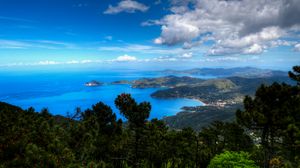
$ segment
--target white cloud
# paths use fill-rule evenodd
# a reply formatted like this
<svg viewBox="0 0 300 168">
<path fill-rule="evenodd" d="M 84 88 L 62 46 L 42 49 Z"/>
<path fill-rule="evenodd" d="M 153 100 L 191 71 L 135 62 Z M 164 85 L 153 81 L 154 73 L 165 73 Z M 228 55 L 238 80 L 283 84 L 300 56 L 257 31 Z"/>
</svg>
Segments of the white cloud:
<svg viewBox="0 0 300 168">
<path fill-rule="evenodd" d="M 260 57 L 256 56 L 247 57 L 233 56 L 223 56 L 219 57 L 207 57 L 199 61 L 202 62 L 206 63 L 210 62 L 215 63 L 232 62 L 247 62 L 255 60 L 260 60 Z"/>
<path fill-rule="evenodd" d="M 86 64 L 97 63 L 101 63 L 105 61 L 99 60 L 76 60 L 62 61 L 46 60 L 41 60 L 43 61 L 33 62 L 19 62 L 4 64 L 0 64 L 0 67 L 4 67 L 19 66 L 39 66 L 56 65 L 63 65 L 80 64 Z"/>
<path fill-rule="evenodd" d="M 159 25 L 163 23 L 159 20 L 148 20 L 141 23 L 142 26 L 148 26 Z"/>
<path fill-rule="evenodd" d="M 157 44 L 163 44 L 163 41 L 161 37 L 154 39 L 154 43 Z"/>
<path fill-rule="evenodd" d="M 34 48 L 53 49 L 74 49 L 78 48 L 75 44 L 64 42 L 59 41 L 41 40 L 10 40 L 0 39 L 0 48 L 13 49 L 23 49 Z"/>
<path fill-rule="evenodd" d="M 156 57 L 152 59 L 148 60 L 150 61 L 155 62 L 169 62 L 178 61 L 178 59 L 170 56 L 159 56 L 161 57 Z"/>
<path fill-rule="evenodd" d="M 61 64 L 61 62 L 51 61 L 47 60 L 45 61 L 40 61 L 36 63 L 33 63 L 33 65 L 54 65 Z"/>
<path fill-rule="evenodd" d="M 263 47 L 257 44 L 253 44 L 253 45 L 246 49 L 245 48 L 245 52 L 243 53 L 248 54 L 259 54 L 263 52 Z"/>
<path fill-rule="evenodd" d="M 82 60 L 81 63 L 83 64 L 97 62 L 102 62 L 99 60 Z"/>
<path fill-rule="evenodd" d="M 296 44 L 294 47 L 294 51 L 296 51 L 300 52 L 300 43 Z"/>
<path fill-rule="evenodd" d="M 60 41 L 44 40 L 29 40 L 28 43 L 29 41 L 32 45 L 32 46 L 41 48 L 56 49 L 62 49 L 60 48 L 69 49 L 75 49 L 78 47 L 74 44 Z"/>
<path fill-rule="evenodd" d="M 300 5 L 299 0 L 188 0 L 182 1 L 176 0 L 172 0 L 171 13 L 162 18 L 161 20 L 144 22 L 144 25 L 161 25 L 161 35 L 154 40 L 154 43 L 170 45 L 183 44 L 188 48 L 197 46 L 208 40 L 203 38 L 208 38 L 215 43 L 208 52 L 209 55 L 242 54 L 259 54 L 269 47 L 274 47 L 274 41 L 280 40 L 285 37 L 293 37 L 294 32 L 300 32 Z M 278 43 L 275 45 L 287 45 L 287 43 Z"/>
<path fill-rule="evenodd" d="M 133 0 L 121 0 L 123 1 L 119 2 L 117 6 L 115 6 L 109 5 L 108 9 L 104 11 L 104 14 L 115 14 L 123 12 L 131 13 L 135 13 L 137 11 L 146 12 L 149 8 L 149 7 L 143 4 Z"/>
<path fill-rule="evenodd" d="M 112 61 L 122 62 L 126 62 L 135 61 L 138 59 L 136 57 L 127 55 L 125 53 L 125 55 L 117 57 L 117 58 Z"/>
<path fill-rule="evenodd" d="M 32 46 L 31 45 L 31 44 L 25 42 L 12 40 L 1 40 L 0 38 L 0 48 L 15 49 L 24 49 Z"/>
<path fill-rule="evenodd" d="M 293 41 L 279 40 L 274 40 L 276 41 L 271 41 L 270 46 L 271 47 L 286 46 L 291 46 L 297 44 L 297 42 Z"/>
<path fill-rule="evenodd" d="M 191 52 L 187 53 L 185 53 L 182 55 L 178 57 L 182 58 L 192 58 L 193 57 L 193 53 Z"/>
<path fill-rule="evenodd" d="M 165 47 L 159 46 L 159 47 L 147 45 L 133 44 L 126 44 L 128 45 L 120 46 L 111 46 L 99 47 L 98 49 L 101 51 L 113 51 L 126 52 L 126 53 L 130 52 L 146 54 L 150 54 L 175 55 L 186 53 L 186 50 L 179 47 L 174 48 L 170 49 L 169 47 Z M 198 48 L 196 49 L 195 47 L 195 51 L 200 52 L 202 52 L 202 50 Z"/>
</svg>

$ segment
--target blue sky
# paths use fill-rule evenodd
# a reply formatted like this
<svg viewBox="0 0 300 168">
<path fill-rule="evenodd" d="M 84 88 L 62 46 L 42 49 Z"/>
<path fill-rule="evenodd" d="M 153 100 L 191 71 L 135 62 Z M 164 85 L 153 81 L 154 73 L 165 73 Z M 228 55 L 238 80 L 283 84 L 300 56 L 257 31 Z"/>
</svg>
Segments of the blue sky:
<svg viewBox="0 0 300 168">
<path fill-rule="evenodd" d="M 294 65 L 300 64 L 300 6 L 297 0 L 252 0 L 230 1 L 208 0 L 128 0 L 0 0 L 0 69 L 4 70 L 17 69 L 40 69 L 55 70 L 63 68 L 78 69 L 104 68 L 109 69 L 125 68 L 136 69 L 163 69 L 167 68 L 184 69 L 199 67 L 227 67 L 250 66 L 288 70 Z"/>
</svg>

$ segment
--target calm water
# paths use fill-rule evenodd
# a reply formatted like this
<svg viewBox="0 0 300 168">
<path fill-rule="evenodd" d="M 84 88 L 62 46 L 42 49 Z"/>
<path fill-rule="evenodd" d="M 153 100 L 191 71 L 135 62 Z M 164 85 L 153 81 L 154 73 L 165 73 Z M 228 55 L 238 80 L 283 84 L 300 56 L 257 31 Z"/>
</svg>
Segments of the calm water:
<svg viewBox="0 0 300 168">
<path fill-rule="evenodd" d="M 91 105 L 101 101 L 110 106 L 116 112 L 118 117 L 121 117 L 114 105 L 114 99 L 121 93 L 130 93 L 138 102 L 145 101 L 149 101 L 152 106 L 151 118 L 161 118 L 165 116 L 173 115 L 180 111 L 180 108 L 184 106 L 194 106 L 201 105 L 201 102 L 187 99 L 155 99 L 150 97 L 150 94 L 157 90 L 153 88 L 147 89 L 136 89 L 132 88 L 128 85 L 112 85 L 108 83 L 119 80 L 132 80 L 147 77 L 155 77 L 162 76 L 161 74 L 140 72 L 128 72 L 90 72 L 56 73 L 42 73 L 36 74 L 22 73 L 0 73 L 0 101 L 6 102 L 25 108 L 32 106 L 38 111 L 45 107 L 47 107 L 52 114 L 66 115 L 68 112 L 73 113 L 76 107 L 79 107 L 83 110 L 91 107 Z M 88 87 L 84 86 L 84 83 L 91 80 L 96 80 L 107 83 L 105 85 L 98 87 Z"/>
</svg>

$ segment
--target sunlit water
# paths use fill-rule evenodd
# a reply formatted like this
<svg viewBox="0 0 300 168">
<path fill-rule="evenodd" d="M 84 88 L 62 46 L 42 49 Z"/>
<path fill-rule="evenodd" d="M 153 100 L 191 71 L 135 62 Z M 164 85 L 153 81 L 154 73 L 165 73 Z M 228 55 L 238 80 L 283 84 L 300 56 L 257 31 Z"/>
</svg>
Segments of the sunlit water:
<svg viewBox="0 0 300 168">
<path fill-rule="evenodd" d="M 153 99 L 150 95 L 157 90 L 156 88 L 142 89 L 131 88 L 130 85 L 113 85 L 109 83 L 111 82 L 119 80 L 133 80 L 145 77 L 157 77 L 163 74 L 139 72 L 75 72 L 71 73 L 41 73 L 37 74 L 15 73 L 0 73 L 0 101 L 7 102 L 21 107 L 25 109 L 31 106 L 39 111 L 43 108 L 48 108 L 51 114 L 67 115 L 69 113 L 74 113 L 76 107 L 80 107 L 83 110 L 100 101 L 112 107 L 113 111 L 116 112 L 117 116 L 122 117 L 114 105 L 114 101 L 117 96 L 122 93 L 130 93 L 139 102 L 144 101 L 148 101 L 152 104 L 152 109 L 150 118 L 161 118 L 165 116 L 175 115 L 184 106 L 196 106 L 201 105 L 201 102 L 188 99 Z M 91 80 L 96 80 L 106 83 L 102 86 L 96 87 L 88 87 L 84 86 L 84 83 Z"/>
</svg>

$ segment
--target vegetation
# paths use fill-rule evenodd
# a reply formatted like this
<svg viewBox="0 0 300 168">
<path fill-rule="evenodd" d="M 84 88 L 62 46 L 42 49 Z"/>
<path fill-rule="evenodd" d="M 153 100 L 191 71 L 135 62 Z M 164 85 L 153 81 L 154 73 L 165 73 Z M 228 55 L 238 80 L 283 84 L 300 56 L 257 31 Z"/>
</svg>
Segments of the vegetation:
<svg viewBox="0 0 300 168">
<path fill-rule="evenodd" d="M 248 153 L 244 152 L 239 152 L 241 153 L 235 152 L 231 152 L 227 151 L 223 153 L 215 156 L 211 161 L 208 167 L 209 168 L 258 168 L 258 166 L 256 166 L 254 161 L 250 159 L 250 155 Z"/>
<path fill-rule="evenodd" d="M 294 83 L 286 76 L 271 76 L 273 77 L 261 78 L 255 78 L 233 77 L 229 77 L 225 79 L 211 79 L 203 81 L 197 84 L 189 84 L 185 85 L 157 91 L 150 96 L 157 98 L 179 98 L 177 97 L 186 98 L 198 99 L 206 104 L 211 105 L 215 104 L 219 101 L 226 102 L 226 104 L 232 104 L 241 103 L 245 95 L 253 95 L 258 87 L 262 84 L 270 85 L 274 82 L 284 82 L 290 84 Z"/>
<path fill-rule="evenodd" d="M 300 92 L 299 77 L 300 71 L 297 67 L 294 71 L 289 73 L 292 79 L 296 81 L 299 85 L 293 85 L 274 83 L 268 86 L 263 85 L 258 88 L 255 95 L 251 97 L 247 96 L 244 100 L 244 108 L 236 112 L 237 121 L 227 122 L 216 121 L 196 132 L 190 128 L 184 128 L 180 130 L 170 130 L 164 122 L 156 119 L 148 120 L 151 109 L 150 103 L 146 102 L 137 103 L 129 94 L 120 94 L 115 101 L 116 106 L 127 120 L 125 125 L 122 120 L 118 120 L 110 107 L 100 102 L 85 111 L 77 110 L 73 116 L 65 117 L 51 115 L 46 108 L 38 113 L 32 108 L 25 110 L 6 103 L 0 103 L 0 167 L 90 167 L 108 168 L 112 167 L 175 168 L 190 167 L 194 168 L 243 167 L 247 168 L 258 167 L 284 167 L 297 168 L 300 164 Z"/>
<path fill-rule="evenodd" d="M 170 88 L 174 87 L 181 86 L 189 85 L 202 83 L 204 80 L 202 79 L 189 77 L 185 76 L 181 77 L 173 76 L 165 76 L 167 77 L 150 78 L 146 78 L 133 81 L 131 84 L 133 88 L 158 88 L 165 87 Z"/>
<path fill-rule="evenodd" d="M 233 105 L 225 107 L 207 106 L 185 107 L 183 107 L 183 112 L 180 112 L 175 115 L 171 116 L 164 117 L 162 120 L 171 128 L 169 129 L 182 129 L 188 127 L 190 127 L 197 131 L 199 131 L 208 126 L 214 121 L 216 121 L 231 122 L 235 120 L 235 111 L 240 108 L 242 108 L 242 104 L 236 104 L 238 105 Z"/>
<path fill-rule="evenodd" d="M 169 127 L 176 129 L 181 129 L 184 127 L 191 127 L 197 130 L 201 130 L 203 126 L 208 126 L 211 122 L 216 120 L 225 121 L 233 121 L 235 118 L 235 111 L 243 106 L 243 100 L 246 95 L 252 97 L 255 95 L 255 91 L 259 88 L 261 84 L 270 85 L 274 82 L 284 82 L 293 86 L 296 82 L 293 81 L 286 76 L 276 76 L 261 78 L 229 77 L 225 79 L 210 79 L 196 85 L 189 85 L 176 87 L 168 89 L 160 90 L 153 93 L 152 96 L 156 98 L 175 98 L 179 97 L 196 99 L 200 100 L 206 104 L 205 106 L 189 107 L 185 107 L 182 109 L 183 111 L 173 116 L 169 116 L 163 119 Z"/>
</svg>

